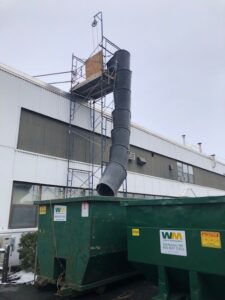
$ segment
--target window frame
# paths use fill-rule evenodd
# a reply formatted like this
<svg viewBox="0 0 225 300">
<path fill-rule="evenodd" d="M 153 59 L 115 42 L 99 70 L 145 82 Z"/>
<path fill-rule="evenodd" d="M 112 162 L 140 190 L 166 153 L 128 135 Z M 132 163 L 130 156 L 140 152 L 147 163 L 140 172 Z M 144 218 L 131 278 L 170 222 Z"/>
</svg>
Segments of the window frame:
<svg viewBox="0 0 225 300">
<path fill-rule="evenodd" d="M 180 182 L 188 183 L 190 184 L 194 184 L 195 180 L 194 173 L 194 168 L 193 166 L 183 162 L 177 161 L 177 180 Z"/>
</svg>

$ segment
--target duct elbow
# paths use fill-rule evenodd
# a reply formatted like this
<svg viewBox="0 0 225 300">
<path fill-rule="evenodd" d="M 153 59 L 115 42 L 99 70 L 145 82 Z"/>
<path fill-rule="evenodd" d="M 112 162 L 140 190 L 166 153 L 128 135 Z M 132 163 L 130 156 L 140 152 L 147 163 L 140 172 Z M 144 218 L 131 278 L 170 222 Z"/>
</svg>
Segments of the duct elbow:
<svg viewBox="0 0 225 300">
<path fill-rule="evenodd" d="M 117 192 L 126 176 L 126 169 L 119 164 L 119 163 L 111 161 L 107 166 L 104 172 L 100 182 L 97 187 L 97 190 L 100 195 L 105 196 L 114 196 Z"/>
</svg>

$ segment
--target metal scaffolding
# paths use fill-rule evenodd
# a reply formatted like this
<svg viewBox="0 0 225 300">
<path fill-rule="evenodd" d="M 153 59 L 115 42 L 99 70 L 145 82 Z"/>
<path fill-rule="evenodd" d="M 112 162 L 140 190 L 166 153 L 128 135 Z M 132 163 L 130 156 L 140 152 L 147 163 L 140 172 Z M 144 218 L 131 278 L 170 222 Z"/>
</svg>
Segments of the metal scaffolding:
<svg viewBox="0 0 225 300">
<path fill-rule="evenodd" d="M 102 69 L 100 73 L 90 79 L 86 78 L 85 69 L 85 62 L 88 60 L 83 60 L 74 55 L 72 57 L 71 88 L 70 111 L 69 136 L 68 170 L 67 179 L 67 197 L 71 197 L 71 189 L 75 186 L 86 187 L 90 194 L 94 194 L 94 179 L 100 171 L 102 176 L 106 163 L 104 156 L 107 146 L 107 135 L 108 125 L 111 121 L 110 114 L 113 109 L 114 101 L 106 96 L 114 90 L 114 73 L 110 73 L 107 69 L 107 62 L 119 48 L 105 37 L 103 37 L 99 45 L 90 56 L 89 59 L 95 55 L 100 48 L 102 52 Z M 85 101 L 90 110 L 90 123 L 89 146 L 89 161 L 91 165 L 90 170 L 80 170 L 81 172 L 86 173 L 86 178 L 78 186 L 77 173 L 79 175 L 78 168 L 75 169 L 71 166 L 74 165 L 71 154 L 76 151 L 71 142 L 73 140 L 72 135 L 77 133 L 73 129 L 73 123 L 75 123 L 77 108 L 76 106 L 79 106 L 79 101 Z M 100 151 L 96 151 L 96 134 L 100 134 Z M 100 160 L 100 165 L 96 167 L 96 161 Z"/>
<path fill-rule="evenodd" d="M 98 179 L 97 174 L 102 174 L 107 163 L 105 160 L 105 154 L 109 140 L 107 136 L 108 126 L 111 122 L 111 113 L 114 107 L 114 101 L 106 96 L 114 91 L 115 73 L 115 69 L 110 71 L 107 67 L 107 63 L 114 54 L 120 48 L 113 43 L 103 35 L 103 18 L 102 11 L 93 16 L 92 28 L 96 27 L 100 21 L 100 32 L 101 36 L 100 41 L 87 59 L 82 59 L 73 54 L 72 55 L 71 70 L 65 71 L 33 76 L 37 77 L 71 74 L 71 80 L 53 81 L 48 84 L 70 84 L 70 105 L 69 114 L 68 137 L 67 172 L 67 182 L 66 197 L 71 197 L 75 195 L 74 192 L 75 188 L 79 188 L 90 195 L 94 194 L 94 179 Z M 90 109 L 90 129 L 88 137 L 82 137 L 88 139 L 89 149 L 89 160 L 90 166 L 84 169 L 78 168 L 74 158 L 76 157 L 76 136 L 80 135 L 76 131 L 76 116 L 80 108 L 84 105 Z M 102 59 L 100 72 L 88 77 L 86 73 L 86 65 L 87 61 L 92 59 L 96 55 Z M 125 179 L 123 186 L 123 191 L 126 196 L 127 190 L 127 183 Z M 96 142 L 96 135 L 100 135 L 100 145 Z M 96 151 L 96 146 L 100 147 L 100 151 Z M 100 164 L 96 163 L 100 161 Z"/>
</svg>

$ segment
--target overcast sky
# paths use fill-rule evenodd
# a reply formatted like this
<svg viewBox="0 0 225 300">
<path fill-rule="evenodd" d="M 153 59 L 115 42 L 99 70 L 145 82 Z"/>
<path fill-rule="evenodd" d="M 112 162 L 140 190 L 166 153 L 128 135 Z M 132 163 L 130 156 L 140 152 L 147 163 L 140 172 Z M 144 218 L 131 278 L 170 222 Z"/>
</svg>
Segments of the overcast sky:
<svg viewBox="0 0 225 300">
<path fill-rule="evenodd" d="M 203 151 L 209 154 L 214 154 L 225 159 L 225 139 L 224 135 L 225 127 L 225 0 L 105 0 L 7 0 L 0 0 L 0 62 L 20 70 L 31 75 L 70 70 L 72 52 L 82 58 L 88 57 L 93 48 L 93 42 L 96 42 L 96 35 L 91 26 L 93 15 L 99 11 L 103 11 L 105 36 L 121 47 L 129 50 L 132 56 L 132 121 L 173 140 L 181 142 L 181 135 L 186 133 L 188 145 L 203 142 Z"/>
</svg>

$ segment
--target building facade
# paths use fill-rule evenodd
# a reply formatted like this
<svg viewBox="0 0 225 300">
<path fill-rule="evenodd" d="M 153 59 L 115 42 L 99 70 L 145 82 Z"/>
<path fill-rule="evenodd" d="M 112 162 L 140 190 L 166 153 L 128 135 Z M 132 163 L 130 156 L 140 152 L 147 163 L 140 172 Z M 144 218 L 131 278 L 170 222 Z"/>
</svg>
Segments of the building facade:
<svg viewBox="0 0 225 300">
<path fill-rule="evenodd" d="M 70 182 L 70 196 L 87 195 L 91 192 L 88 180 L 89 173 L 94 170 L 93 185 L 96 186 L 101 175 L 100 165 L 101 161 L 100 154 L 101 141 L 100 130 L 100 123 L 95 130 L 94 137 L 90 138 L 92 109 L 86 102 L 76 102 L 76 114 L 70 126 L 70 95 L 63 91 L 4 65 L 0 65 L 0 178 L 1 182 L 0 189 L 1 200 L 0 221 L 0 247 L 9 238 L 12 244 L 11 265 L 18 263 L 17 245 L 21 234 L 28 231 L 37 230 L 37 209 L 33 202 L 39 200 L 61 198 L 68 196 L 68 153 L 72 153 L 70 163 L 75 173 Z M 128 166 L 127 187 L 127 196 L 144 198 L 194 196 L 225 195 L 225 165 L 211 157 L 174 142 L 133 124 L 131 129 L 130 158 Z M 104 154 L 104 161 L 108 160 L 112 124 L 110 116 L 106 117 L 106 142 Z M 91 158 L 90 149 L 91 142 L 94 149 L 95 156 Z M 68 143 L 68 128 L 74 132 Z M 125 196 L 122 186 L 117 196 Z M 101 112 L 96 111 L 97 118 Z"/>
</svg>

